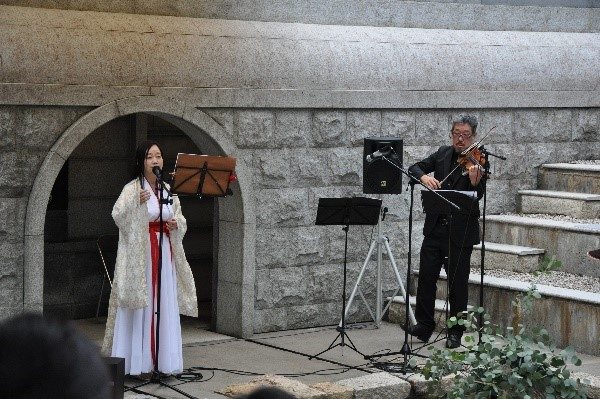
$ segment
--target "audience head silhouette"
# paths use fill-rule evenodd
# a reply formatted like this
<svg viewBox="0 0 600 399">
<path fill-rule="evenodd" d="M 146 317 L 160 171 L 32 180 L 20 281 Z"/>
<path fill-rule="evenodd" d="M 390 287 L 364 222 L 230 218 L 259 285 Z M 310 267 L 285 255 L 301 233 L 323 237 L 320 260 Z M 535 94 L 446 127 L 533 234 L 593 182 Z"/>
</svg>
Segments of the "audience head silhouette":
<svg viewBox="0 0 600 399">
<path fill-rule="evenodd" d="M 295 396 L 281 389 L 273 387 L 262 387 L 257 389 L 244 398 L 247 399 L 296 399 Z"/>
<path fill-rule="evenodd" d="M 110 382 L 107 369 L 96 347 L 71 324 L 45 319 L 42 315 L 30 314 L 23 314 L 0 324 L 0 397 L 16 399 L 56 399 L 60 398 L 71 399 L 108 399 L 110 395 Z"/>
</svg>

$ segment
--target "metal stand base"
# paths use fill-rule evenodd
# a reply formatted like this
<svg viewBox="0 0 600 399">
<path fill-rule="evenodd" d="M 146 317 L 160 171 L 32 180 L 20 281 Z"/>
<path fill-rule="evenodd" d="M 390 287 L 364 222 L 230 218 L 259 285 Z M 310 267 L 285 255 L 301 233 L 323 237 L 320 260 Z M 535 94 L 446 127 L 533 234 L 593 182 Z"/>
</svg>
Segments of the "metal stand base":
<svg viewBox="0 0 600 399">
<path fill-rule="evenodd" d="M 136 386 L 132 387 L 127 387 L 124 391 L 132 391 L 138 393 L 151 395 L 147 392 L 141 391 L 139 388 L 143 387 L 150 384 L 156 384 L 160 386 L 168 388 L 188 398 L 193 399 L 198 399 L 198 398 L 187 393 L 177 388 L 166 383 L 162 379 L 166 376 L 161 373 L 153 372 L 149 380 L 142 383 Z M 153 393 L 152 396 L 160 397 Z"/>
<path fill-rule="evenodd" d="M 387 237 L 381 234 L 380 222 L 377 225 L 377 237 L 371 241 L 369 250 L 351 294 L 345 309 L 345 317 L 348 316 L 349 310 L 357 293 L 359 294 L 377 327 L 379 327 L 383 317 L 390 306 L 395 296 L 400 292 L 407 302 L 409 299 L 401 277 Z M 376 292 L 377 292 L 375 313 L 361 291 L 360 285 L 375 250 L 377 250 L 377 277 Z M 398 283 L 398 287 L 385 305 L 383 306 L 382 278 L 381 271 L 382 273 L 383 254 L 385 250 Z M 409 313 L 412 324 L 416 324 L 416 320 L 412 308 L 409 307 Z M 381 221 L 385 217 L 386 207 L 382 211 L 383 215 Z M 342 322 L 340 321 L 340 327 Z"/>
<path fill-rule="evenodd" d="M 310 356 L 308 360 L 311 360 L 318 357 L 322 354 L 336 347 L 341 346 L 341 351 L 342 356 L 344 355 L 343 351 L 345 346 L 364 357 L 366 356 L 358 350 L 346 332 L 344 327 L 339 326 L 335 328 L 339 333 L 329 346 L 328 348 L 322 351 L 315 355 Z M 336 343 L 339 338 L 340 342 Z M 348 343 L 345 343 L 347 339 Z"/>
</svg>

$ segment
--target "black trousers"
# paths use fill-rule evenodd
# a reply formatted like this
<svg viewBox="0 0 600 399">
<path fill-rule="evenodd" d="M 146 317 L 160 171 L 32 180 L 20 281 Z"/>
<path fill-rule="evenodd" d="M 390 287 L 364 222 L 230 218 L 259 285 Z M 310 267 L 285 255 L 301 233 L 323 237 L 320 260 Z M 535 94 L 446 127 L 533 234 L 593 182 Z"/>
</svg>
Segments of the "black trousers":
<svg viewBox="0 0 600 399">
<path fill-rule="evenodd" d="M 454 316 L 467 309 L 468 295 L 468 279 L 470 271 L 470 260 L 473 247 L 462 247 L 449 243 L 448 223 L 443 219 L 438 221 L 432 233 L 424 238 L 420 253 L 420 263 L 418 279 L 417 300 L 415 315 L 417 322 L 433 330 L 435 326 L 434 313 L 437 285 L 441 269 L 445 268 L 448 278 L 449 290 L 450 316 Z M 456 326 L 454 330 L 461 331 L 465 329 L 461 326 Z M 448 260 L 449 249 L 451 254 Z"/>
</svg>

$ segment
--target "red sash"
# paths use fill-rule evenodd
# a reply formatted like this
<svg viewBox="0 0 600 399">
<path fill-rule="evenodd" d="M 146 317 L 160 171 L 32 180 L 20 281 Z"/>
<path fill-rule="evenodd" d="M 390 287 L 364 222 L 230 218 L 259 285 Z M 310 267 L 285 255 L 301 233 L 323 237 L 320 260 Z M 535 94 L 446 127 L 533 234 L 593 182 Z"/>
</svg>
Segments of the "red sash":
<svg viewBox="0 0 600 399">
<path fill-rule="evenodd" d="M 153 308 L 151 326 L 151 353 L 154 364 L 157 365 L 158 359 L 156 358 L 155 337 L 155 325 L 156 311 L 155 306 L 157 286 L 158 282 L 159 240 L 157 236 L 160 232 L 160 222 L 150 222 L 149 227 L 150 243 L 152 267 L 152 310 Z M 170 232 L 167 223 L 163 221 L 163 233 L 169 238 L 170 238 Z M 169 239 L 169 245 L 170 247 L 170 239 Z"/>
</svg>

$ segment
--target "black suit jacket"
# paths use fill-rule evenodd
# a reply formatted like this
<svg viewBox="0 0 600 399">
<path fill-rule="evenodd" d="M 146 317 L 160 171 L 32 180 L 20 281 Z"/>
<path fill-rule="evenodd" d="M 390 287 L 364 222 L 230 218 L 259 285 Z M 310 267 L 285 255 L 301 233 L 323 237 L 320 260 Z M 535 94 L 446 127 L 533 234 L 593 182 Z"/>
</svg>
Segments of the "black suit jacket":
<svg viewBox="0 0 600 399">
<path fill-rule="evenodd" d="M 478 206 L 474 206 L 469 214 L 455 214 L 453 220 L 450 232 L 450 240 L 455 246 L 466 247 L 472 246 L 480 242 L 480 235 L 479 218 L 480 214 Z M 421 161 L 417 162 L 409 168 L 409 172 L 419 180 L 423 175 L 433 172 L 435 177 L 438 181 L 442 181 L 457 164 L 451 165 L 452 156 L 455 149 L 451 146 L 441 146 L 437 151 Z M 472 186 L 468 176 L 462 176 L 457 170 L 448 181 L 444 182 L 442 189 L 447 189 L 465 191 L 477 191 L 478 200 L 482 198 L 485 188 L 485 178 L 482 178 L 477 187 Z M 427 214 L 426 216 L 423 233 L 426 237 L 432 233 L 439 218 L 445 216 L 438 214 Z"/>
</svg>

